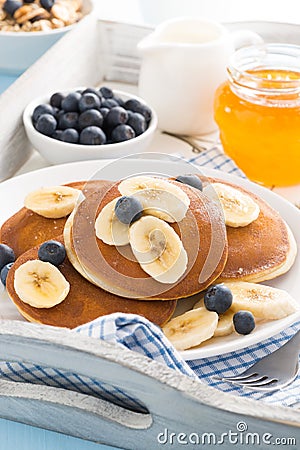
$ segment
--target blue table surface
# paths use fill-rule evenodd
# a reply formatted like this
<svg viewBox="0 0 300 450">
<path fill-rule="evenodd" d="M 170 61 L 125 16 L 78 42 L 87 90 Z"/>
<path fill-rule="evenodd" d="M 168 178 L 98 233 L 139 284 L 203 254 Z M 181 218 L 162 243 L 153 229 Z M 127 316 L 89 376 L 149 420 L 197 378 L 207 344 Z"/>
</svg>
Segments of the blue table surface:
<svg viewBox="0 0 300 450">
<path fill-rule="evenodd" d="M 0 450 L 121 450 L 114 447 L 98 444 L 64 435 L 48 431 L 22 424 L 0 419 Z M 48 418 L 51 422 L 51 417 Z"/>
<path fill-rule="evenodd" d="M 0 94 L 6 90 L 18 77 L 14 75 L 8 75 L 10 74 L 5 75 L 0 73 Z"/>
</svg>

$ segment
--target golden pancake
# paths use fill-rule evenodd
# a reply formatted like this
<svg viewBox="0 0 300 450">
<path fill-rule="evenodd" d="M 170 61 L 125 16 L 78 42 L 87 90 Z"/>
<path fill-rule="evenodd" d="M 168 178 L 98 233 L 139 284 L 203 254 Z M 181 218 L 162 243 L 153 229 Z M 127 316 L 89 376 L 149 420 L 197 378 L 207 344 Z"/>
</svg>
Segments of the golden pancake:
<svg viewBox="0 0 300 450">
<path fill-rule="evenodd" d="M 137 298 L 144 300 L 166 300 L 184 298 L 199 292 L 211 284 L 222 272 L 226 262 L 227 254 L 227 247 L 226 230 L 223 215 L 218 206 L 204 194 L 180 183 L 172 182 L 181 188 L 188 196 L 190 200 L 190 206 L 184 219 L 179 223 L 170 224 L 179 236 L 188 255 L 188 263 L 187 270 L 177 283 L 169 284 L 164 284 L 157 281 L 144 272 L 134 256 L 129 245 L 119 247 L 105 244 L 95 236 L 95 222 L 96 218 L 103 207 L 115 198 L 121 196 L 116 183 L 109 191 L 104 189 L 101 197 L 98 192 L 90 195 L 76 209 L 70 225 L 71 240 L 70 259 L 74 261 L 74 255 L 89 280 L 106 290 L 122 297 Z"/>
<path fill-rule="evenodd" d="M 66 217 L 55 219 L 46 218 L 24 207 L 3 223 L 0 232 L 0 242 L 9 246 L 14 250 L 16 257 L 17 257 L 31 248 L 55 237 L 63 234 L 64 225 L 66 221 Z M 80 182 L 74 182 L 67 185 L 77 189 L 81 189 L 85 195 L 104 185 L 109 185 L 108 181 L 96 180 L 98 181 Z"/>
<path fill-rule="evenodd" d="M 20 312 L 28 321 L 61 327 L 74 328 L 104 315 L 118 312 L 127 313 L 138 314 L 143 316 L 152 322 L 161 326 L 168 321 L 174 312 L 176 305 L 176 301 L 158 302 L 157 301 L 145 302 L 118 297 L 105 291 L 89 282 L 76 271 L 67 258 L 59 268 L 62 273 L 70 285 L 70 290 L 68 295 L 62 303 L 51 308 L 35 308 L 24 302 L 17 296 L 14 286 L 14 274 L 17 268 L 28 260 L 38 259 L 38 246 L 31 249 L 19 257 L 9 272 L 6 285 L 9 296 Z M 62 236 L 55 239 L 63 243 Z"/>
<path fill-rule="evenodd" d="M 274 278 L 288 271 L 294 262 L 297 251 L 297 246 L 291 231 L 285 222 L 278 213 L 262 199 L 253 193 L 237 185 L 217 179 L 208 179 L 212 183 L 216 182 L 228 185 L 248 195 L 259 205 L 260 211 L 258 218 L 247 226 L 234 228 L 227 225 L 228 253 L 228 258 L 224 269 L 218 281 L 245 281 L 260 282 Z"/>
</svg>

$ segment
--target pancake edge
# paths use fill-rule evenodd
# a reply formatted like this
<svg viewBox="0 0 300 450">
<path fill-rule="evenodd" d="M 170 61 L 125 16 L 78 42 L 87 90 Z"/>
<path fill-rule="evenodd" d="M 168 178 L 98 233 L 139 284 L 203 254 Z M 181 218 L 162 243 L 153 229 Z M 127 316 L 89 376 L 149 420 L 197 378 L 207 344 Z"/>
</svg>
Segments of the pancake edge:
<svg viewBox="0 0 300 450">
<path fill-rule="evenodd" d="M 284 262 L 279 265 L 268 270 L 262 271 L 258 274 L 248 275 L 244 277 L 242 276 L 238 278 L 230 277 L 229 278 L 221 277 L 216 280 L 220 283 L 225 282 L 235 282 L 244 281 L 258 283 L 273 279 L 278 277 L 286 273 L 290 270 L 294 263 L 298 252 L 297 244 L 294 236 L 290 228 L 284 219 L 282 219 L 287 231 L 289 243 L 289 250 L 287 254 Z"/>
</svg>

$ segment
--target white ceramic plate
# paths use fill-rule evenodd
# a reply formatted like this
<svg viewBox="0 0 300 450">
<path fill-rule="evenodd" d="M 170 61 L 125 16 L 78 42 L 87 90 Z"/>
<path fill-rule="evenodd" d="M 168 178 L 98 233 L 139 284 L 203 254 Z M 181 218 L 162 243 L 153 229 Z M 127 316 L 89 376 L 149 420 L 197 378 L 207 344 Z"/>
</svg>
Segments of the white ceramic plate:
<svg viewBox="0 0 300 450">
<path fill-rule="evenodd" d="M 0 212 L 0 225 L 23 205 L 24 196 L 29 192 L 38 187 L 65 183 L 78 180 L 85 180 L 93 178 L 98 178 L 116 180 L 123 177 L 143 172 L 161 174 L 172 176 L 182 173 L 198 172 L 200 168 L 180 160 L 174 161 L 169 156 L 165 155 L 161 160 L 153 159 L 142 159 L 127 158 L 119 160 L 108 160 L 79 162 L 43 169 L 13 178 L 0 184 L 1 207 Z M 214 356 L 241 349 L 262 341 L 278 333 L 300 319 L 300 311 L 283 319 L 258 325 L 250 335 L 240 336 L 234 333 L 229 336 L 213 339 L 196 348 L 182 352 L 182 356 L 188 360 Z M 242 186 L 259 195 L 278 211 L 289 225 L 293 232 L 299 249 L 300 247 L 300 213 L 292 204 L 270 191 L 246 180 L 215 170 L 203 169 L 202 174 L 231 181 Z M 300 254 L 298 254 L 295 264 L 288 273 L 276 279 L 265 283 L 272 286 L 284 289 L 290 293 L 300 303 Z M 3 287 L 0 287 L 0 319 L 23 320 L 8 297 Z M 196 303 L 196 297 L 179 302 L 179 309 L 184 310 Z M 159 157 L 156 153 L 155 158 Z"/>
</svg>

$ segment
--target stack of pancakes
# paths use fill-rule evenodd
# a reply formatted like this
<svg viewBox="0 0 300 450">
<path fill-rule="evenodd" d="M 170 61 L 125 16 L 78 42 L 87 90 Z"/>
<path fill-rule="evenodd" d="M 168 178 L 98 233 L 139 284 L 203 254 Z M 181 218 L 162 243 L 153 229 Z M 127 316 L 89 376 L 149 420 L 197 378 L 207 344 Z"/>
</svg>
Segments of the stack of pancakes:
<svg viewBox="0 0 300 450">
<path fill-rule="evenodd" d="M 169 320 L 175 311 L 177 300 L 187 298 L 204 290 L 213 283 L 219 281 L 247 281 L 258 282 L 273 278 L 287 272 L 294 261 L 297 249 L 295 241 L 287 225 L 277 212 L 260 198 L 238 186 L 219 180 L 205 179 L 204 184 L 217 182 L 227 184 L 247 194 L 259 205 L 260 211 L 258 218 L 246 226 L 234 228 L 226 226 L 222 210 L 216 202 L 203 192 L 183 184 L 172 181 L 186 193 L 190 201 L 187 214 L 181 222 L 170 224 L 180 238 L 188 256 L 188 266 L 183 276 L 175 283 L 168 285 L 155 280 L 144 271 L 134 256 L 129 245 L 118 247 L 106 244 L 95 235 L 95 222 L 101 210 L 114 199 L 120 196 L 117 183 L 100 180 L 72 183 L 68 185 L 83 191 L 83 199 L 69 216 L 57 219 L 48 219 L 24 207 L 4 223 L 1 229 L 0 242 L 7 244 L 15 251 L 17 259 L 9 273 L 6 284 L 8 294 L 20 312 L 27 320 L 55 326 L 73 328 L 107 314 L 118 312 L 139 314 L 161 326 Z M 64 243 L 67 251 L 67 259 L 58 267 L 70 285 L 69 293 L 63 302 L 51 308 L 36 308 L 22 301 L 17 294 L 14 287 L 14 272 L 25 262 L 36 258 L 40 243 L 53 239 Z"/>
</svg>

